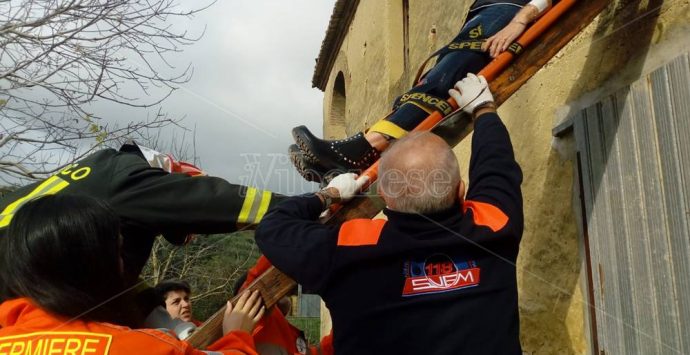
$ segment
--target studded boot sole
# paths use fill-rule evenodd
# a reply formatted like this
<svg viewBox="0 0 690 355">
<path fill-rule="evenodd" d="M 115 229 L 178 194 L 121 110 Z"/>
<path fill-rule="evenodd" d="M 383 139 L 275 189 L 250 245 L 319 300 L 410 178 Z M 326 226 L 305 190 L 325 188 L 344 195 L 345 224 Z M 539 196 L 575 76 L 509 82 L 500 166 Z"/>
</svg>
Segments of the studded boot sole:
<svg viewBox="0 0 690 355">
<path fill-rule="evenodd" d="M 313 165 L 319 166 L 321 171 L 353 171 L 357 172 L 366 169 L 378 159 L 380 154 L 376 149 L 371 146 L 362 133 L 340 140 L 323 140 L 316 137 L 304 126 L 300 126 L 292 129 L 292 134 L 306 161 Z"/>
<path fill-rule="evenodd" d="M 320 183 L 322 180 L 323 173 L 318 170 L 316 166 L 311 163 L 304 152 L 295 144 L 291 144 L 288 149 L 288 152 L 290 160 L 298 172 L 305 180 Z"/>
</svg>

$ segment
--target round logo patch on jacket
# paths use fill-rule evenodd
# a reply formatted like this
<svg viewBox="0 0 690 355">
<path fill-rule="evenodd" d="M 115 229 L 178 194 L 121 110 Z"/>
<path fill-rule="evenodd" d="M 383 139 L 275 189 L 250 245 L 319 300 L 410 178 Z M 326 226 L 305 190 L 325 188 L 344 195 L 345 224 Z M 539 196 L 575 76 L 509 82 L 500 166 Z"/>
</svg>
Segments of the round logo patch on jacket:
<svg viewBox="0 0 690 355">
<path fill-rule="evenodd" d="M 457 261 L 445 254 L 435 254 L 422 260 L 410 260 L 405 263 L 404 270 L 405 281 L 402 293 L 404 297 L 438 293 L 448 292 L 479 285 L 480 275 L 480 270 L 475 261 Z"/>
</svg>

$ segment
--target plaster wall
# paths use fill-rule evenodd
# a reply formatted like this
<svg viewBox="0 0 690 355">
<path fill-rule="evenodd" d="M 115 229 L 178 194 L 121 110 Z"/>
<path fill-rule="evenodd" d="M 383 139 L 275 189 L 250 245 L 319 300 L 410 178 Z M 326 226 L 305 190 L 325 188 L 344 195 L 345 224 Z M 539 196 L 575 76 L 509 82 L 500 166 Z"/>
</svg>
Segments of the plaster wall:
<svg viewBox="0 0 690 355">
<path fill-rule="evenodd" d="M 361 1 L 330 74 L 324 97 L 324 137 L 329 138 L 341 138 L 367 128 L 390 112 L 393 100 L 411 86 L 418 65 L 441 45 L 451 40 L 459 30 L 471 1 L 438 0 L 433 2 L 414 0 L 409 0 L 409 37 L 406 47 L 402 31 L 404 24 L 402 0 L 378 0 L 376 1 Z M 329 113 L 333 108 L 333 84 L 339 72 L 343 73 L 345 80 L 346 97 L 345 110 L 346 114 L 345 125 L 330 124 Z M 409 58 L 406 66 L 403 59 L 405 49 L 409 47 Z"/>
<path fill-rule="evenodd" d="M 560 52 L 510 99 L 502 105 L 499 111 L 511 134 L 516 155 L 524 174 L 523 190 L 525 213 L 525 228 L 517 267 L 520 294 L 521 336 L 524 351 L 529 354 L 580 354 L 589 352 L 590 346 L 587 302 L 578 214 L 579 202 L 574 196 L 574 153 L 570 136 L 554 139 L 551 129 L 572 111 L 587 105 L 611 90 L 622 87 L 690 48 L 690 5 L 688 0 L 656 0 L 642 1 L 618 0 Z M 402 28 L 402 1 L 361 1 L 330 76 L 324 99 L 324 133 L 342 137 L 367 128 L 387 113 L 394 98 L 409 87 L 418 65 L 432 52 L 450 40 L 460 28 L 471 1 L 443 0 L 435 1 L 409 0 L 409 39 L 407 45 L 394 34 Z M 346 78 L 346 114 L 344 127 L 329 125 L 333 80 L 341 70 Z M 468 164 L 470 136 L 455 148 L 462 167 Z M 406 45 L 409 49 L 409 62 L 400 65 Z M 465 167 L 461 174 L 468 180 Z M 401 26 L 390 25 L 399 20 Z"/>
</svg>

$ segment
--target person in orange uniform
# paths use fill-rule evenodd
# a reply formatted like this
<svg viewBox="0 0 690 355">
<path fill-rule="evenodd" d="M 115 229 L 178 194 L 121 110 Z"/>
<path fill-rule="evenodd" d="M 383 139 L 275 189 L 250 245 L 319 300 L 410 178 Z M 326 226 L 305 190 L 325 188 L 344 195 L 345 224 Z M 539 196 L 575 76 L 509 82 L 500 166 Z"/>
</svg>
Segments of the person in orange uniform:
<svg viewBox="0 0 690 355">
<path fill-rule="evenodd" d="M 195 349 L 188 343 L 178 340 L 175 335 L 161 330 L 128 328 L 132 321 L 124 286 L 123 264 L 121 256 L 122 240 L 117 216 L 106 203 L 90 197 L 63 194 L 46 196 L 26 203 L 17 212 L 5 238 L 1 239 L 0 272 L 6 284 L 2 291 L 5 301 L 0 306 L 0 354 L 204 354 L 208 352 Z M 224 336 L 207 349 L 222 354 L 257 354 L 250 332 L 264 312 L 259 294 L 246 292 L 234 307 L 228 305 L 223 322 Z"/>
<path fill-rule="evenodd" d="M 282 300 L 274 307 L 268 311 L 264 317 L 259 321 L 252 334 L 258 351 L 261 355 L 288 354 L 333 355 L 332 338 L 332 333 L 322 338 L 320 344 L 316 345 L 308 346 L 303 332 L 288 321 L 285 316 L 289 313 L 289 301 L 287 297 Z M 265 256 L 261 256 L 253 267 L 247 271 L 245 280 L 238 289 L 240 291 L 245 289 L 257 278 L 269 269 L 272 265 Z"/>
</svg>

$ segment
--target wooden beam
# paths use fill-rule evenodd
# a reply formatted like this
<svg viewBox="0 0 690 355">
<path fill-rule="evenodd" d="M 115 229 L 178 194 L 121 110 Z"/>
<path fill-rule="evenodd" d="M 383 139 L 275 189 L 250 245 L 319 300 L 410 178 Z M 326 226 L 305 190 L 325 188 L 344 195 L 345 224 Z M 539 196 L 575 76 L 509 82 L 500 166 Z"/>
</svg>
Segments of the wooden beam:
<svg viewBox="0 0 690 355">
<path fill-rule="evenodd" d="M 250 291 L 259 290 L 265 306 L 268 309 L 276 304 L 279 300 L 290 292 L 296 285 L 294 281 L 274 267 L 270 267 L 246 288 Z M 194 348 L 201 349 L 205 349 L 222 336 L 222 329 L 223 317 L 226 307 L 224 305 L 220 310 L 213 314 L 210 318 L 194 331 L 190 337 L 186 341 L 190 343 Z M 230 300 L 234 306 L 240 295 L 237 295 Z"/>
</svg>

